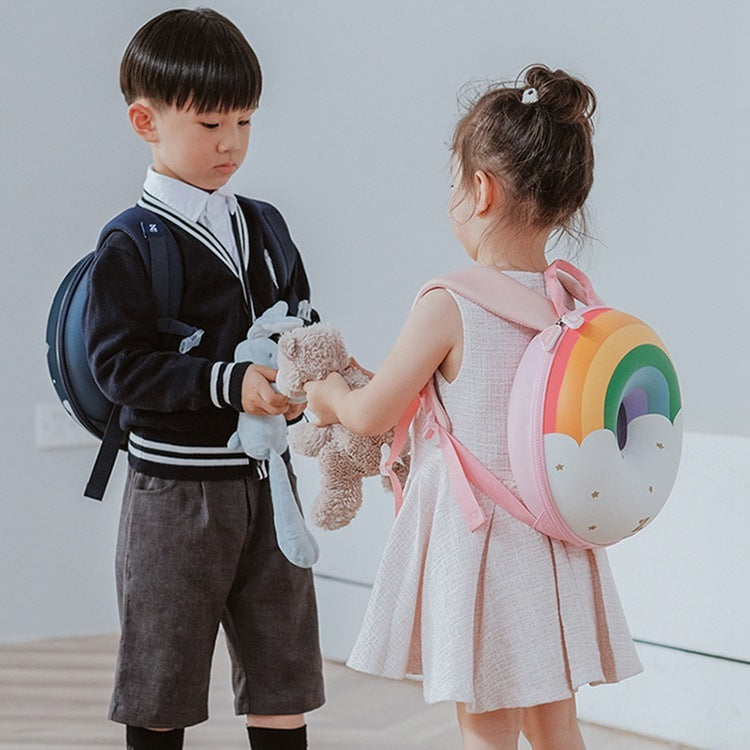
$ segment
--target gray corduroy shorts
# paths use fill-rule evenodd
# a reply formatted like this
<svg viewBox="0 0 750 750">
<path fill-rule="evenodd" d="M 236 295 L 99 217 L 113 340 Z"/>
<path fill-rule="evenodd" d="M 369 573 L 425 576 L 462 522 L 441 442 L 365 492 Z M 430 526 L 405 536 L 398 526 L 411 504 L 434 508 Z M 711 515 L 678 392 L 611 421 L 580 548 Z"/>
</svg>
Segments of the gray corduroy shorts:
<svg viewBox="0 0 750 750">
<path fill-rule="evenodd" d="M 207 701 L 211 661 L 220 622 L 226 634 L 231 660 L 236 714 L 301 714 L 322 705 L 324 698 L 315 596 L 311 571 L 290 564 L 277 547 L 267 479 L 245 478 L 198 482 L 150 477 L 129 469 L 122 507 L 116 557 L 117 592 L 122 632 L 110 716 L 115 721 L 141 727 L 175 728 L 193 725 L 208 718 Z"/>
</svg>

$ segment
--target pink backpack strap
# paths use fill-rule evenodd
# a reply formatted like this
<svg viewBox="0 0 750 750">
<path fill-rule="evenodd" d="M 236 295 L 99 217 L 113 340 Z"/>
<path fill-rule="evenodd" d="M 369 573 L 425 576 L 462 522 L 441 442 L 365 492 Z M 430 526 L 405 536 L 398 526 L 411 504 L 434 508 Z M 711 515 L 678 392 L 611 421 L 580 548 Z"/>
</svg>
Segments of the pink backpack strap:
<svg viewBox="0 0 750 750">
<path fill-rule="evenodd" d="M 540 331 L 555 323 L 571 310 L 566 303 L 567 294 L 587 306 L 604 305 L 603 301 L 596 294 L 590 281 L 584 273 L 567 261 L 555 259 L 544 272 L 546 285 L 549 298 L 530 289 L 501 271 L 490 267 L 476 265 L 464 268 L 428 282 L 417 295 L 417 300 L 432 289 L 443 288 L 453 291 L 497 316 L 533 330 Z"/>
<path fill-rule="evenodd" d="M 420 406 L 420 397 L 419 395 L 412 400 L 396 426 L 390 448 L 384 443 L 381 447 L 381 453 L 380 474 L 390 479 L 394 496 L 395 508 L 396 516 L 403 505 L 403 491 L 399 480 L 392 468 L 393 464 L 398 460 L 407 438 L 410 426 Z"/>
<path fill-rule="evenodd" d="M 442 288 L 450 290 L 471 301 L 497 316 L 533 330 L 539 331 L 555 323 L 560 317 L 550 299 L 530 289 L 494 268 L 474 265 L 432 280 L 423 286 L 417 296 L 417 300 L 433 289 Z"/>
<path fill-rule="evenodd" d="M 473 532 L 486 521 L 486 517 L 477 500 L 471 486 L 473 485 L 513 517 L 529 525 L 534 525 L 535 518 L 517 496 L 509 490 L 505 484 L 493 474 L 452 434 L 448 418 L 431 380 L 421 395 L 423 408 L 425 415 L 425 437 L 436 440 L 444 458 L 453 490 L 469 529 Z"/>
<path fill-rule="evenodd" d="M 449 422 L 431 381 L 411 403 L 397 425 L 390 451 L 385 444 L 382 448 L 381 474 L 390 478 L 395 498 L 395 514 L 399 512 L 403 503 L 403 492 L 397 476 L 391 467 L 400 454 L 411 424 L 418 409 L 421 408 L 425 417 L 423 425 L 423 435 L 426 439 L 435 441 L 442 452 L 454 494 L 470 531 L 476 531 L 487 519 L 475 496 L 472 485 L 481 491 L 510 515 L 528 525 L 534 526 L 535 518 L 517 496 L 510 491 L 502 481 L 495 476 L 451 433 Z"/>
</svg>

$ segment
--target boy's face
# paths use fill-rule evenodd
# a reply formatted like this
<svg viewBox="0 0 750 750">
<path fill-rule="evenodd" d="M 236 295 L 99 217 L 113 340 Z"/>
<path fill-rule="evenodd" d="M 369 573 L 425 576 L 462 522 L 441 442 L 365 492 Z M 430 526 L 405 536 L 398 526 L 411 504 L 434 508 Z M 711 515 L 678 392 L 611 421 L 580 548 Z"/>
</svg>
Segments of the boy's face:
<svg viewBox="0 0 750 750">
<path fill-rule="evenodd" d="M 173 105 L 169 107 L 153 107 L 147 100 L 138 100 L 129 107 L 130 118 L 137 133 L 151 144 L 154 170 L 160 173 L 207 191 L 212 191 L 224 186 L 244 160 L 248 147 L 252 109 L 242 111 L 197 113 L 192 109 L 178 109 Z"/>
</svg>

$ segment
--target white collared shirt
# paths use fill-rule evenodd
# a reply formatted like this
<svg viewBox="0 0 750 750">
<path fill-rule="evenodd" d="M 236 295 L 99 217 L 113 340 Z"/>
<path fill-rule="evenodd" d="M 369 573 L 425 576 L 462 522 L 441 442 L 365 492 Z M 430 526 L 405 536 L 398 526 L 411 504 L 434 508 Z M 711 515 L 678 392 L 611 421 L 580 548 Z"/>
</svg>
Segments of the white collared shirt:
<svg viewBox="0 0 750 750">
<path fill-rule="evenodd" d="M 232 225 L 232 216 L 237 210 L 237 201 L 233 193 L 224 186 L 213 192 L 208 192 L 171 177 L 166 176 L 156 172 L 149 166 L 144 184 L 144 191 L 152 195 L 192 222 L 201 224 L 212 233 L 231 254 L 241 268 L 240 255 Z"/>
</svg>

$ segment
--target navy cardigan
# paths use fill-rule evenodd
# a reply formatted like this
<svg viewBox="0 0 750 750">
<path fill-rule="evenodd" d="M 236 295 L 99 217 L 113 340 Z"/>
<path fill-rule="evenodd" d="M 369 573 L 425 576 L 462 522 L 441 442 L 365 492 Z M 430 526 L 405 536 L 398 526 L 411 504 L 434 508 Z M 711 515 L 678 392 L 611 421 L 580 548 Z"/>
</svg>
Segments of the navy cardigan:
<svg viewBox="0 0 750 750">
<path fill-rule="evenodd" d="M 90 364 L 98 385 L 113 403 L 122 405 L 121 426 L 129 432 L 129 463 L 146 474 L 168 478 L 204 479 L 241 476 L 263 470 L 257 463 L 225 446 L 236 427 L 241 405 L 241 382 L 249 363 L 233 363 L 235 346 L 245 338 L 252 319 L 251 306 L 257 316 L 280 299 L 288 302 L 291 314 L 305 314 L 309 320 L 318 318 L 309 306 L 310 288 L 299 252 L 290 239 L 281 215 L 272 206 L 240 200 L 249 242 L 249 264 L 243 276 L 252 301 L 249 306 L 239 277 L 183 222 L 160 211 L 180 248 L 184 270 L 184 285 L 179 320 L 205 331 L 199 345 L 183 355 L 177 351 L 178 339 L 166 342 L 156 329 L 157 316 L 151 284 L 136 246 L 123 232 L 114 232 L 104 241 L 91 272 L 84 325 Z"/>
</svg>

